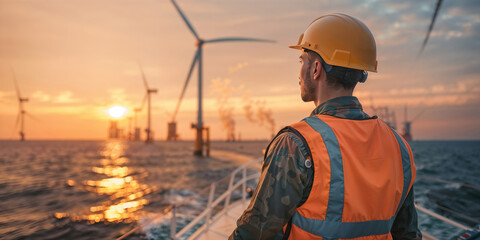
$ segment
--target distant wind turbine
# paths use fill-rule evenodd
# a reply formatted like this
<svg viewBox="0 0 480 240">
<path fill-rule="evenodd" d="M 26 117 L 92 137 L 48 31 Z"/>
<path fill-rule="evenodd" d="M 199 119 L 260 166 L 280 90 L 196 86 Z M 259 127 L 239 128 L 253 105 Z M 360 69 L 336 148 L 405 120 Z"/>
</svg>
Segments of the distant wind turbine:
<svg viewBox="0 0 480 240">
<path fill-rule="evenodd" d="M 151 143 L 153 142 L 153 138 L 151 128 L 151 94 L 153 93 L 157 93 L 157 89 L 149 88 L 145 75 L 142 68 L 140 66 L 140 70 L 142 74 L 142 77 L 146 91 L 146 93 L 144 99 L 142 103 L 142 108 L 141 106 L 140 111 L 143 107 L 146 98 L 148 100 L 147 111 L 147 127 L 145 130 L 147 135 L 146 138 L 145 142 L 147 143 Z"/>
<path fill-rule="evenodd" d="M 189 29 L 196 39 L 195 45 L 198 47 L 194 55 L 193 61 L 190 68 L 183 88 L 178 102 L 175 110 L 173 114 L 173 123 L 177 113 L 188 84 L 191 75 L 194 67 L 198 62 L 198 102 L 197 119 L 197 123 L 194 127 L 196 128 L 196 138 L 194 148 L 194 154 L 200 156 L 202 155 L 203 139 L 202 134 L 203 128 L 202 105 L 202 57 L 203 45 L 209 43 L 239 41 L 262 42 L 274 42 L 274 41 L 262 39 L 253 38 L 235 37 L 230 37 L 216 38 L 207 40 L 200 38 L 192 26 L 175 1 L 176 0 L 171 0 L 171 1 Z"/>
<path fill-rule="evenodd" d="M 23 104 L 24 102 L 28 102 L 28 98 L 22 98 L 21 95 L 16 78 L 15 72 L 14 71 L 12 67 L 13 78 L 14 76 L 14 82 L 16 90 L 17 97 L 19 104 L 19 111 L 17 115 L 15 129 L 18 127 L 19 121 L 21 126 L 19 134 L 20 134 L 20 141 L 24 141 L 25 139 L 24 127 L 25 115 L 27 113 L 24 109 L 24 105 Z"/>
</svg>

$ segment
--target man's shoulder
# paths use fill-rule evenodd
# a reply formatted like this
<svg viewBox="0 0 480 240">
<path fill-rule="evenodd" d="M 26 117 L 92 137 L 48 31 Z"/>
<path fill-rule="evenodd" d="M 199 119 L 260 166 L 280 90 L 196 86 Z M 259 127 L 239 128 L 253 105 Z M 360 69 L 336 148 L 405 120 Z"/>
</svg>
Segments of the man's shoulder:
<svg viewBox="0 0 480 240">
<path fill-rule="evenodd" d="M 318 116 L 313 114 L 310 116 L 306 117 L 301 120 L 297 122 L 292 123 L 286 127 L 291 127 L 295 128 L 300 125 L 305 124 L 306 122 L 316 118 L 318 118 Z"/>
<path fill-rule="evenodd" d="M 269 154 L 273 154 L 281 152 L 292 153 L 298 150 L 304 155 L 307 156 L 308 154 L 306 145 L 302 135 L 295 131 L 290 127 L 286 127 L 280 131 L 275 137 L 272 141 L 268 149 Z"/>
<path fill-rule="evenodd" d="M 278 133 L 272 140 L 272 146 L 275 145 L 281 145 L 287 143 L 294 143 L 297 145 L 303 145 L 302 141 L 301 140 L 302 136 L 291 126 L 297 123 L 295 123 L 285 127 L 281 130 Z"/>
<path fill-rule="evenodd" d="M 287 127 L 278 133 L 272 141 L 272 146 L 279 146 L 284 145 L 290 143 L 296 144 L 297 145 L 299 138 L 298 134 L 294 133 L 291 129 Z M 300 143 L 301 145 L 301 140 Z"/>
</svg>

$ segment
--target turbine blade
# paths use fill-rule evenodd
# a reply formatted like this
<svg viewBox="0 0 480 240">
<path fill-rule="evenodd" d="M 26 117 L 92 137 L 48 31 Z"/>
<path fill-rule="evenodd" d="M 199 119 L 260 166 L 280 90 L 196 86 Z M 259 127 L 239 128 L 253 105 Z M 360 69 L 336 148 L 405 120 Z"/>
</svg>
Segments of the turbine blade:
<svg viewBox="0 0 480 240">
<path fill-rule="evenodd" d="M 141 112 L 143 108 L 147 99 L 148 93 L 146 93 L 142 101 L 142 103 L 139 109 L 140 109 Z"/>
<path fill-rule="evenodd" d="M 224 38 L 217 38 L 203 41 L 206 43 L 220 42 L 235 41 L 242 41 L 259 42 L 266 42 L 275 43 L 276 41 L 264 39 L 251 38 L 237 37 L 228 37 Z"/>
<path fill-rule="evenodd" d="M 187 26 L 190 30 L 197 40 L 199 40 L 199 37 L 193 27 L 188 20 L 179 7 L 175 1 L 176 0 L 171 0 L 171 1 L 182 18 L 186 24 Z"/>
<path fill-rule="evenodd" d="M 431 22 L 429 27 L 425 38 L 422 44 L 422 46 L 417 56 L 417 57 L 421 55 L 429 39 L 429 37 L 433 29 L 435 22 L 437 16 L 441 5 L 443 0 L 438 0 L 437 2 L 435 11 L 432 17 Z"/>
<path fill-rule="evenodd" d="M 142 80 L 143 78 L 144 85 L 147 91 L 148 91 L 149 87 L 147 81 L 143 70 L 141 66 L 139 65 L 140 70 L 142 75 Z"/>
<path fill-rule="evenodd" d="M 15 86 L 16 90 L 17 97 L 20 102 L 21 97 L 17 81 L 14 69 L 12 67 L 12 72 Z"/>
<path fill-rule="evenodd" d="M 16 131 L 17 130 L 19 125 L 20 120 L 20 116 L 21 112 L 20 109 L 17 114 L 17 115 L 14 131 Z"/>
<path fill-rule="evenodd" d="M 192 73 L 195 65 L 198 59 L 198 49 L 195 53 L 194 57 L 185 82 L 183 88 L 178 102 L 177 103 L 175 110 L 173 114 L 172 121 L 175 121 L 175 119 L 179 109 L 181 103 L 186 90 Z"/>
</svg>

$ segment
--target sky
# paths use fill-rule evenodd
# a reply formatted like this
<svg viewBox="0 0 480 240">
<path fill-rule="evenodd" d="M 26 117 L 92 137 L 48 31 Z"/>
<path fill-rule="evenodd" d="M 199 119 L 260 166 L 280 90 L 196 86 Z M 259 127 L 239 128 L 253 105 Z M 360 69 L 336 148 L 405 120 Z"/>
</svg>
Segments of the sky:
<svg viewBox="0 0 480 240">
<path fill-rule="evenodd" d="M 302 103 L 298 81 L 300 52 L 286 47 L 295 43 L 311 21 L 322 15 L 338 12 L 350 14 L 362 20 L 372 31 L 377 43 L 378 73 L 371 73 L 366 83 L 357 85 L 354 95 L 359 98 L 366 112 L 372 115 L 379 114 L 374 110 L 384 106 L 395 113 L 397 129 L 401 130 L 407 105 L 408 119 L 416 118 L 412 125 L 412 137 L 419 140 L 466 139 L 480 139 L 480 10 L 480 2 L 473 0 L 444 0 L 429 41 L 421 56 L 417 57 L 436 5 L 436 0 L 413 1 L 300 0 L 296 1 L 278 0 L 176 0 L 179 5 L 201 38 L 208 39 L 220 37 L 250 37 L 274 40 L 274 43 L 237 42 L 206 44 L 203 49 L 204 124 L 210 127 L 212 139 L 226 139 L 228 127 L 234 126 L 234 135 L 243 139 L 269 139 L 272 133 L 309 115 L 315 106 L 312 102 Z M 25 132 L 27 139 L 106 139 L 110 119 L 107 109 L 118 104 L 127 108 L 127 115 L 118 120 L 121 128 L 129 129 L 129 118 L 134 116 L 133 109 L 140 106 L 145 93 L 140 67 L 144 70 L 150 88 L 156 88 L 158 92 L 152 95 L 152 128 L 156 139 L 166 139 L 166 122 L 170 122 L 195 51 L 195 39 L 169 0 L 0 0 L 0 139 L 18 139 L 17 115 L 19 107 L 14 84 L 14 71 L 22 97 L 30 99 L 24 105 L 26 112 Z M 193 139 L 194 133 L 190 126 L 197 120 L 197 74 L 195 69 L 176 119 L 180 139 Z M 138 116 L 138 127 L 146 128 L 146 107 Z"/>
</svg>

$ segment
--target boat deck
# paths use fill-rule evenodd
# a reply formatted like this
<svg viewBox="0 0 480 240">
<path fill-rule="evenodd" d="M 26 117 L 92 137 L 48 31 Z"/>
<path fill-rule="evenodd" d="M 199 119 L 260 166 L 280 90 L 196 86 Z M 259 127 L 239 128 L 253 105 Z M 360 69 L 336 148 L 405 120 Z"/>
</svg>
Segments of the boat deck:
<svg viewBox="0 0 480 240">
<path fill-rule="evenodd" d="M 217 214 L 211 221 L 209 228 L 205 225 L 196 231 L 188 240 L 215 240 L 220 239 L 224 240 L 227 239 L 236 227 L 236 222 L 243 212 L 248 206 L 249 200 L 243 201 L 239 200 Z"/>
</svg>

